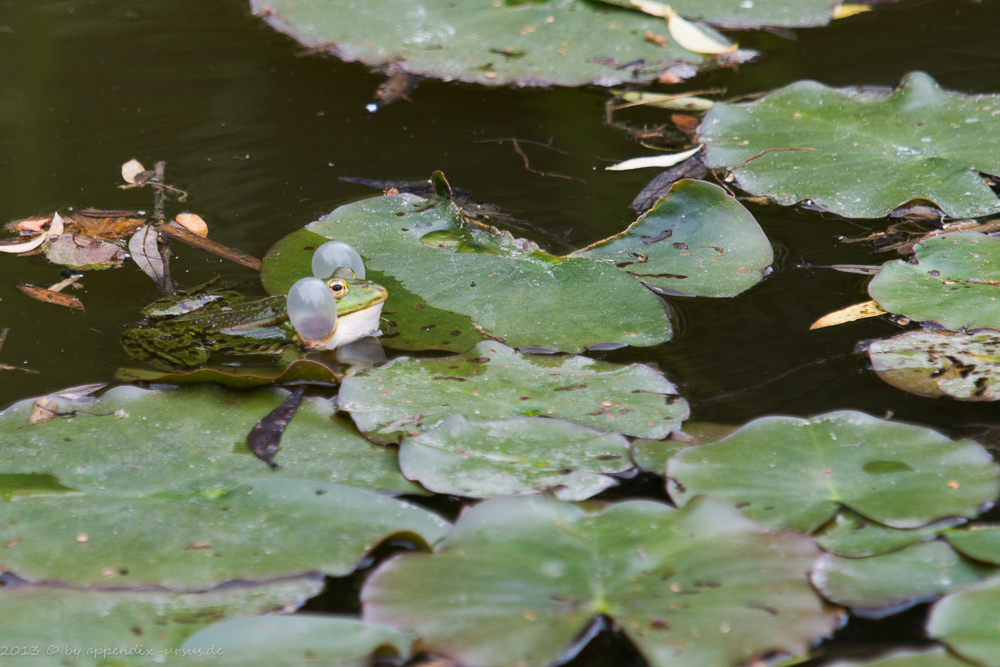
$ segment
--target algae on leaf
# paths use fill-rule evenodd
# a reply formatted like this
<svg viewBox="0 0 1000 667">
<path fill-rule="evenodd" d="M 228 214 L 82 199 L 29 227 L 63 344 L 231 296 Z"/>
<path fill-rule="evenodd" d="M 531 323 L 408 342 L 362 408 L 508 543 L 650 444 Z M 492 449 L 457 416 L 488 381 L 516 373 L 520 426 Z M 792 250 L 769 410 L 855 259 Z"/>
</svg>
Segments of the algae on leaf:
<svg viewBox="0 0 1000 667">
<path fill-rule="evenodd" d="M 978 173 L 1000 175 L 1000 95 L 962 95 L 945 91 L 926 73 L 916 72 L 906 75 L 897 90 L 890 92 L 860 88 L 834 89 L 813 81 L 799 81 L 748 104 L 715 103 L 700 126 L 698 140 L 706 144 L 706 165 L 731 170 L 739 187 L 752 194 L 766 196 L 785 206 L 808 200 L 827 210 L 851 218 L 878 218 L 913 200 L 931 200 L 951 217 L 980 217 L 1000 212 L 1000 200 Z"/>
<path fill-rule="evenodd" d="M 496 2 L 492 0 L 381 0 L 377 2 L 346 2 L 303 0 L 250 0 L 252 10 L 280 32 L 286 33 L 308 48 L 329 52 L 343 59 L 371 66 L 391 64 L 395 69 L 419 75 L 491 85 L 613 85 L 625 82 L 641 83 L 655 80 L 662 72 L 679 63 L 701 65 L 705 59 L 673 43 L 659 44 L 645 40 L 645 33 L 665 30 L 664 20 L 625 9 L 603 6 L 581 0 L 532 0 L 528 2 Z"/>
<path fill-rule="evenodd" d="M 775 652 L 797 655 L 838 626 L 839 611 L 821 602 L 805 576 L 819 552 L 810 538 L 788 532 L 776 533 L 760 528 L 724 501 L 702 496 L 679 510 L 654 501 L 626 501 L 589 515 L 578 507 L 539 495 L 490 499 L 466 512 L 433 554 L 403 554 L 383 564 L 367 580 L 361 593 L 364 619 L 414 629 L 428 651 L 442 653 L 470 667 L 510 666 L 542 667 L 552 663 L 599 613 L 611 617 L 653 667 L 713 667 L 742 664 Z"/>
</svg>

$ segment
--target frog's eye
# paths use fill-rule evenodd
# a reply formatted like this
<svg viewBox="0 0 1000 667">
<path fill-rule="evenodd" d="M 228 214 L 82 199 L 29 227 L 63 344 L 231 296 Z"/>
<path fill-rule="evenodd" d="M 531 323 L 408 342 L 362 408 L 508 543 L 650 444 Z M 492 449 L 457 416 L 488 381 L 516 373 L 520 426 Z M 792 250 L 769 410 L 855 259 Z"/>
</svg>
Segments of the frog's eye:
<svg viewBox="0 0 1000 667">
<path fill-rule="evenodd" d="M 297 333 L 306 344 L 322 342 L 334 334 L 337 326 L 337 302 L 331 289 L 323 280 L 314 277 L 300 279 L 290 289 L 286 299 L 289 320 Z"/>
<path fill-rule="evenodd" d="M 346 268 L 351 270 L 358 279 L 365 279 L 365 269 L 363 261 L 360 255 L 354 247 L 342 241 L 330 241 L 323 244 L 317 249 L 312 258 L 312 270 L 315 277 L 325 280 L 335 275 L 335 271 L 339 268 Z"/>
<path fill-rule="evenodd" d="M 332 279 L 327 284 L 330 290 L 336 299 L 340 299 L 347 295 L 349 291 L 349 285 L 344 279 Z"/>
</svg>

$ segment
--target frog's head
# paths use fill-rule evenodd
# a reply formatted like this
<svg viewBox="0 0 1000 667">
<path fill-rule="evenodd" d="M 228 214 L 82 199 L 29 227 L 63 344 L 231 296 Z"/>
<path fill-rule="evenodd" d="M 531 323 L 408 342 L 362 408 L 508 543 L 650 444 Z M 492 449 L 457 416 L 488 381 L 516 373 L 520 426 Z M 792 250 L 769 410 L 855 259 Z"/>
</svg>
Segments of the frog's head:
<svg viewBox="0 0 1000 667">
<path fill-rule="evenodd" d="M 316 256 L 324 255 L 324 249 L 336 244 L 338 252 L 345 246 L 357 256 L 356 260 L 339 258 L 340 266 L 318 265 L 313 262 L 314 277 L 301 279 L 292 286 L 287 297 L 287 305 L 289 318 L 296 332 L 306 347 L 313 349 L 331 350 L 374 333 L 378 330 L 381 311 L 388 294 L 387 290 L 379 284 L 364 279 L 364 268 L 359 255 L 349 246 L 340 242 L 332 242 L 317 249 Z"/>
</svg>

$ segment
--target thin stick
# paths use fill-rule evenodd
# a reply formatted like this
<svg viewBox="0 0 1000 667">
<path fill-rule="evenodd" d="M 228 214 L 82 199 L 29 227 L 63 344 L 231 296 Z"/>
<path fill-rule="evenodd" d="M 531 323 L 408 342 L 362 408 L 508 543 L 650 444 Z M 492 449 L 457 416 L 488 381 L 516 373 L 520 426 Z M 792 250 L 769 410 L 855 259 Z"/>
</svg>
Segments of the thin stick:
<svg viewBox="0 0 1000 667">
<path fill-rule="evenodd" d="M 256 271 L 261 271 L 261 260 L 217 242 L 193 233 L 182 227 L 169 224 L 158 228 L 158 232 L 169 237 L 250 268 Z"/>
<path fill-rule="evenodd" d="M 156 221 L 155 226 L 159 228 L 165 226 L 165 213 L 166 195 L 162 187 L 165 176 L 166 162 L 159 161 L 155 164 L 154 189 L 154 217 Z M 177 293 L 177 286 L 172 277 L 170 267 L 171 249 L 169 243 L 164 243 L 160 251 L 163 269 L 162 283 L 161 287 L 166 294 L 171 295 Z"/>
<path fill-rule="evenodd" d="M 858 355 L 852 351 L 851 353 L 845 353 L 831 357 L 814 361 L 798 366 L 765 381 L 751 386 L 717 395 L 698 400 L 698 404 L 722 399 L 748 391 L 755 390 L 782 379 L 799 371 L 817 365 L 821 365 L 833 361 Z"/>
<path fill-rule="evenodd" d="M 821 152 L 821 149 L 816 148 L 798 147 L 772 147 L 764 150 L 756 154 L 729 166 L 730 171 L 741 167 L 753 160 L 771 152 L 794 151 L 800 151 Z"/>
<path fill-rule="evenodd" d="M 513 140 L 512 143 L 516 152 L 522 157 L 525 169 L 532 173 L 534 173 L 542 176 L 553 177 L 585 183 L 585 181 L 574 177 L 553 173 L 545 172 L 534 169 L 530 166 L 528 157 L 521 148 L 517 140 Z"/>
</svg>

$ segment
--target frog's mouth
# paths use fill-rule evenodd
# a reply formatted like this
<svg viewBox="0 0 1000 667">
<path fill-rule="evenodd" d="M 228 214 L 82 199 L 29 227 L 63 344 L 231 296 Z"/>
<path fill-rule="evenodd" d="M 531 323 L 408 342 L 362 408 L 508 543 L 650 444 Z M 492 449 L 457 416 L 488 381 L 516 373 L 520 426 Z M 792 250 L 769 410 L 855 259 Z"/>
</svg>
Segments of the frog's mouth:
<svg viewBox="0 0 1000 667">
<path fill-rule="evenodd" d="M 327 350 L 331 350 L 370 335 L 377 335 L 380 324 L 380 318 L 384 301 L 355 312 L 338 316 L 336 329 L 333 336 L 316 347 Z"/>
</svg>

